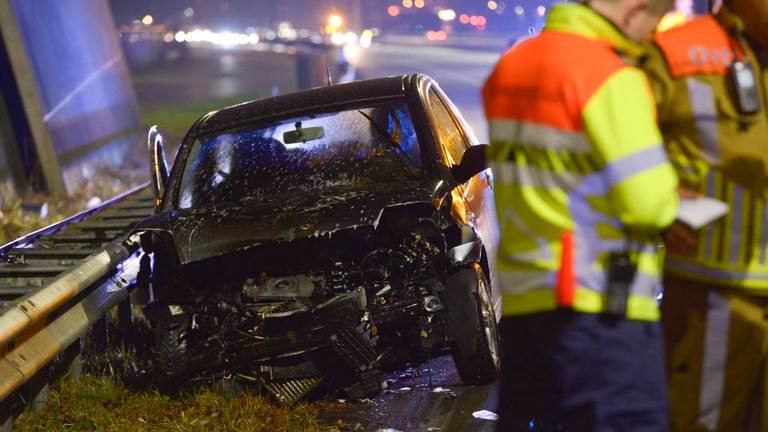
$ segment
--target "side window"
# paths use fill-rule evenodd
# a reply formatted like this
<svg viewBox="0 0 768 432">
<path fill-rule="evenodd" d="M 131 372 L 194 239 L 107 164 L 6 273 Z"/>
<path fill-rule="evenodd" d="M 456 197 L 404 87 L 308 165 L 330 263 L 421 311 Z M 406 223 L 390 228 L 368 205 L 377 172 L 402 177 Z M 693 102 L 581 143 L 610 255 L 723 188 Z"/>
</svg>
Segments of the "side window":
<svg viewBox="0 0 768 432">
<path fill-rule="evenodd" d="M 430 90 L 429 95 L 429 103 L 435 118 L 438 138 L 447 158 L 448 166 L 460 163 L 462 155 L 466 149 L 466 145 L 464 139 L 464 135 L 452 116 L 449 109 L 443 102 L 434 90 Z"/>
</svg>

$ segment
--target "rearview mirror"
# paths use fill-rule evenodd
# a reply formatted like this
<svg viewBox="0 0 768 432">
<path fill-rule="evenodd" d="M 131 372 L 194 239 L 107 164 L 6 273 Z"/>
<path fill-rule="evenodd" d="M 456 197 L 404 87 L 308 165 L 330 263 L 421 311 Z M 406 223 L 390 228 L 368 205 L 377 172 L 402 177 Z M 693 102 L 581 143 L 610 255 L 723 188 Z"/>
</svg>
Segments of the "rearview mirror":
<svg viewBox="0 0 768 432">
<path fill-rule="evenodd" d="M 470 147 L 464 152 L 460 164 L 452 166 L 450 169 L 456 184 L 463 184 L 475 175 L 485 170 L 488 166 L 486 162 L 485 156 L 488 145 L 476 145 Z"/>
<path fill-rule="evenodd" d="M 156 125 L 149 128 L 148 139 L 148 147 L 150 158 L 150 165 L 151 177 L 154 190 L 155 206 L 155 212 L 159 211 L 168 180 L 168 167 L 164 151 L 163 138 Z"/>
<path fill-rule="evenodd" d="M 304 143 L 305 142 L 324 138 L 324 127 L 315 127 L 303 128 L 301 122 L 296 122 L 295 126 L 296 130 L 285 132 L 283 135 L 283 142 L 286 144 Z"/>
</svg>

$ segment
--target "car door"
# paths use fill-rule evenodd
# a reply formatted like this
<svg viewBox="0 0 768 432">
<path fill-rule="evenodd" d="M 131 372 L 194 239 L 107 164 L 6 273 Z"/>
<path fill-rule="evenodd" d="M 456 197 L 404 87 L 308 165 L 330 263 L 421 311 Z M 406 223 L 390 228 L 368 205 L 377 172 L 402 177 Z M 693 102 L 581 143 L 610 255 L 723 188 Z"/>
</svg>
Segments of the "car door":
<svg viewBox="0 0 768 432">
<path fill-rule="evenodd" d="M 500 316 L 500 304 L 497 292 L 496 266 L 495 262 L 499 235 L 499 231 L 493 193 L 493 177 L 490 169 L 487 169 L 453 190 L 454 208 L 454 214 L 462 216 L 477 229 L 481 236 L 486 250 L 493 290 L 497 316 Z M 477 145 L 477 140 L 457 109 L 437 86 L 432 86 L 428 93 L 428 105 L 432 115 L 439 145 L 441 150 L 443 163 L 449 166 L 460 163 L 464 151 L 471 145 Z"/>
</svg>

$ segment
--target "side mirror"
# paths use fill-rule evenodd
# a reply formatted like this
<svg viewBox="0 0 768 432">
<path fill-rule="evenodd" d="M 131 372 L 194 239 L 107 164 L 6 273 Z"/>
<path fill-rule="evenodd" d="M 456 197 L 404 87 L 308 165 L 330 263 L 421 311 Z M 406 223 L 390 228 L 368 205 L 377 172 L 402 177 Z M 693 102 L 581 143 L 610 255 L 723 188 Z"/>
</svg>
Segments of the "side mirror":
<svg viewBox="0 0 768 432">
<path fill-rule="evenodd" d="M 163 138 L 155 125 L 150 128 L 148 134 L 148 147 L 150 158 L 150 167 L 152 183 L 154 189 L 155 205 L 156 212 L 159 211 L 168 181 L 168 167 L 164 151 L 163 142 Z"/>
<path fill-rule="evenodd" d="M 488 145 L 476 145 L 470 147 L 464 152 L 460 164 L 452 166 L 450 170 L 456 185 L 463 184 L 475 175 L 485 170 L 488 166 L 486 162 L 485 156 Z"/>
</svg>

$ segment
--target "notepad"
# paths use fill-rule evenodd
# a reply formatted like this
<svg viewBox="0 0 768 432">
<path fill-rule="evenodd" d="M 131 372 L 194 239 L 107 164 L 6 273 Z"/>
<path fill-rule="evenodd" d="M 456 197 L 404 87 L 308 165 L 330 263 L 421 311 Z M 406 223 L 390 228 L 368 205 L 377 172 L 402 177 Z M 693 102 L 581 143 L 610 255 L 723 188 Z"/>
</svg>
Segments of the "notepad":
<svg viewBox="0 0 768 432">
<path fill-rule="evenodd" d="M 677 219 L 695 230 L 700 229 L 726 215 L 729 210 L 728 204 L 722 201 L 706 197 L 700 197 L 693 199 L 680 199 L 680 205 L 677 216 Z"/>
</svg>

